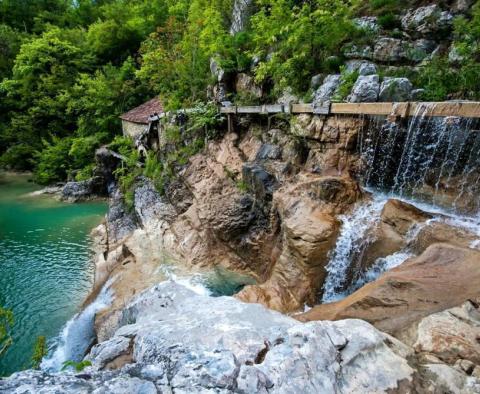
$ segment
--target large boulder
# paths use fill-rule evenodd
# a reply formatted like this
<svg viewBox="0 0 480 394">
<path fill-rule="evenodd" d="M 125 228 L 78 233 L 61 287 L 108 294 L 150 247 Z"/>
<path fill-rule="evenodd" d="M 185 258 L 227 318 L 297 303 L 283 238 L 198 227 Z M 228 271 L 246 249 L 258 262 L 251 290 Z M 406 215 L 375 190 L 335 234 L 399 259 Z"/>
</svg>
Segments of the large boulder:
<svg viewBox="0 0 480 394">
<path fill-rule="evenodd" d="M 406 359 L 412 352 L 398 340 L 380 332 L 366 322 L 355 320 L 336 322 L 315 322 L 304 324 L 258 305 L 242 303 L 230 297 L 214 298 L 197 294 L 173 282 L 164 282 L 142 293 L 123 310 L 120 327 L 112 338 L 95 346 L 87 357 L 93 364 L 81 373 L 68 373 L 49 374 L 39 371 L 24 371 L 0 381 L 0 392 L 35 393 L 61 392 L 72 393 L 84 392 L 127 393 L 185 392 L 198 393 L 214 392 L 223 393 L 284 393 L 289 392 L 322 393 L 343 392 L 354 393 L 377 392 L 403 393 L 407 387 L 415 387 L 415 372 Z"/>
<path fill-rule="evenodd" d="M 378 72 L 377 67 L 374 63 L 364 60 L 351 60 L 346 62 L 346 71 L 349 73 L 358 72 L 359 75 L 365 75 L 363 76 L 377 74 Z"/>
<path fill-rule="evenodd" d="M 340 85 L 341 81 L 341 74 L 332 74 L 327 76 L 326 76 L 324 80 L 322 85 L 315 91 L 314 96 L 314 102 L 319 102 L 329 100 L 331 99 Z"/>
<path fill-rule="evenodd" d="M 340 301 L 328 304 L 318 305 L 308 312 L 298 317 L 301 321 L 320 320 L 334 320 L 346 318 L 360 318 L 370 322 L 378 328 L 392 334 L 398 333 L 405 329 L 414 322 L 430 314 L 456 306 L 468 299 L 473 299 L 480 295 L 480 290 L 477 284 L 480 279 L 480 251 L 446 244 L 433 244 L 419 256 L 408 260 L 399 266 L 387 272 L 375 281 L 366 285 L 351 295 Z"/>
<path fill-rule="evenodd" d="M 427 35 L 435 34 L 448 29 L 452 26 L 453 16 L 448 12 L 443 10 L 436 4 L 431 4 L 431 5 L 409 10 L 402 19 L 401 21 L 403 29 L 412 34 Z"/>
<path fill-rule="evenodd" d="M 384 102 L 400 102 L 409 101 L 411 98 L 411 93 L 413 89 L 413 85 L 408 78 L 393 78 L 385 77 L 381 85 L 379 96 L 379 101 Z"/>
<path fill-rule="evenodd" d="M 351 93 L 348 98 L 349 102 L 357 103 L 370 102 L 376 102 L 378 98 L 380 87 L 380 82 L 379 76 L 375 74 L 376 75 L 360 75 L 354 85 Z"/>
<path fill-rule="evenodd" d="M 398 62 L 404 59 L 406 56 L 408 48 L 408 44 L 404 41 L 400 39 L 384 37 L 377 40 L 374 46 L 373 54 L 373 58 L 378 61 L 383 62 Z"/>
<path fill-rule="evenodd" d="M 61 200 L 71 202 L 76 202 L 88 200 L 93 198 L 104 197 L 108 194 L 104 185 L 104 180 L 100 177 L 96 176 L 84 181 L 71 181 L 66 183 L 63 187 L 61 191 Z"/>
</svg>

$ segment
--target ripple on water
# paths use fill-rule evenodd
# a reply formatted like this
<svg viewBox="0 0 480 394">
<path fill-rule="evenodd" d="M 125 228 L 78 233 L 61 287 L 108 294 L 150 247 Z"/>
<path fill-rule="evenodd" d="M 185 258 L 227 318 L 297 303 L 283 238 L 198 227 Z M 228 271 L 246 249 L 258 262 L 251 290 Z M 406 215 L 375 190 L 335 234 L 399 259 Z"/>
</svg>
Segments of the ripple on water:
<svg viewBox="0 0 480 394">
<path fill-rule="evenodd" d="M 44 335 L 48 338 L 50 347 L 66 322 L 78 311 L 81 304 L 91 287 L 93 276 L 93 266 L 90 260 L 88 233 L 102 218 L 106 210 L 106 203 L 66 204 L 43 198 L 18 198 L 36 187 L 26 182 L 25 178 L 20 179 L 16 178 L 0 183 L 0 305 L 11 308 L 15 314 L 14 344 L 0 361 L 0 376 L 9 374 L 15 371 L 29 366 L 33 345 L 37 336 Z"/>
</svg>

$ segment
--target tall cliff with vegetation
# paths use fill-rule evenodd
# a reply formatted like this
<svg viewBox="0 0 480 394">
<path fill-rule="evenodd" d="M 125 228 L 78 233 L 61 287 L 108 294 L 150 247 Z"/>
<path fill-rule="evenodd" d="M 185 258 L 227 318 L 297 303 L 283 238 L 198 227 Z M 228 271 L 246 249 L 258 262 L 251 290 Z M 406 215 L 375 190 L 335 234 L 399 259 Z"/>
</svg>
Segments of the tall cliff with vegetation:
<svg viewBox="0 0 480 394">
<path fill-rule="evenodd" d="M 33 170 L 38 183 L 48 184 L 75 178 L 79 180 L 88 178 L 92 173 L 94 150 L 121 132 L 118 115 L 156 95 L 160 96 L 167 108 L 180 108 L 213 99 L 243 102 L 273 102 L 287 91 L 308 102 L 324 75 L 340 74 L 342 80 L 335 99 L 345 99 L 357 76 L 345 68 L 345 63 L 355 51 L 379 49 L 380 76 L 409 77 L 413 86 L 424 89 L 418 97 L 427 100 L 441 100 L 451 98 L 476 99 L 480 96 L 479 74 L 480 4 L 469 0 L 443 1 L 435 3 L 438 8 L 425 16 L 425 34 L 416 37 L 420 29 L 414 16 L 410 31 L 401 17 L 411 7 L 419 7 L 418 2 L 391 0 L 341 0 L 329 1 L 257 0 L 234 8 L 234 0 L 132 0 L 80 0 L 46 0 L 22 1 L 4 0 L 0 7 L 0 166 L 16 170 Z M 241 29 L 231 27 L 240 18 L 242 23 Z M 446 25 L 431 27 L 433 20 Z M 441 9 L 449 13 L 447 18 L 442 18 Z M 382 43 L 387 47 L 382 56 Z M 317 82 L 309 83 L 317 75 Z"/>
</svg>

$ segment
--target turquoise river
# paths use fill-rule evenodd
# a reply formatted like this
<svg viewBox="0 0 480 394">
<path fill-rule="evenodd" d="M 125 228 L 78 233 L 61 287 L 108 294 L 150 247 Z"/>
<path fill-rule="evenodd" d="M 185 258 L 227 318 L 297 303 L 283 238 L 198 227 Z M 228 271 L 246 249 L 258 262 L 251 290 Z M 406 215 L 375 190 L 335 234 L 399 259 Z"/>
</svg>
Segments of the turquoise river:
<svg viewBox="0 0 480 394">
<path fill-rule="evenodd" d="M 46 336 L 50 347 L 54 344 L 64 325 L 80 308 L 83 301 L 91 288 L 93 279 L 93 265 L 90 258 L 89 231 L 101 221 L 107 209 L 106 203 L 100 202 L 76 204 L 61 203 L 47 196 L 33 197 L 26 195 L 39 187 L 29 182 L 28 175 L 16 175 L 0 174 L 0 306 L 11 309 L 14 313 L 15 321 L 13 329 L 14 343 L 0 360 L 0 376 L 6 376 L 15 371 L 29 367 L 33 348 L 36 338 L 41 335 Z"/>
</svg>

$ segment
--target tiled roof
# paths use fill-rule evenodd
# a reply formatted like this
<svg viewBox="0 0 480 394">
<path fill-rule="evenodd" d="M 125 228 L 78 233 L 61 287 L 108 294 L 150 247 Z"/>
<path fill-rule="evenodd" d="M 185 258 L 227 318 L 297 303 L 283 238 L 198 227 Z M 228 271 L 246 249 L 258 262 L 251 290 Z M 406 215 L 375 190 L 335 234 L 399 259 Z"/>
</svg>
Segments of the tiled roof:
<svg viewBox="0 0 480 394">
<path fill-rule="evenodd" d="M 154 98 L 120 116 L 121 119 L 124 120 L 137 123 L 148 124 L 148 117 L 156 113 L 159 114 L 163 111 L 163 107 L 161 103 L 158 98 Z"/>
</svg>

